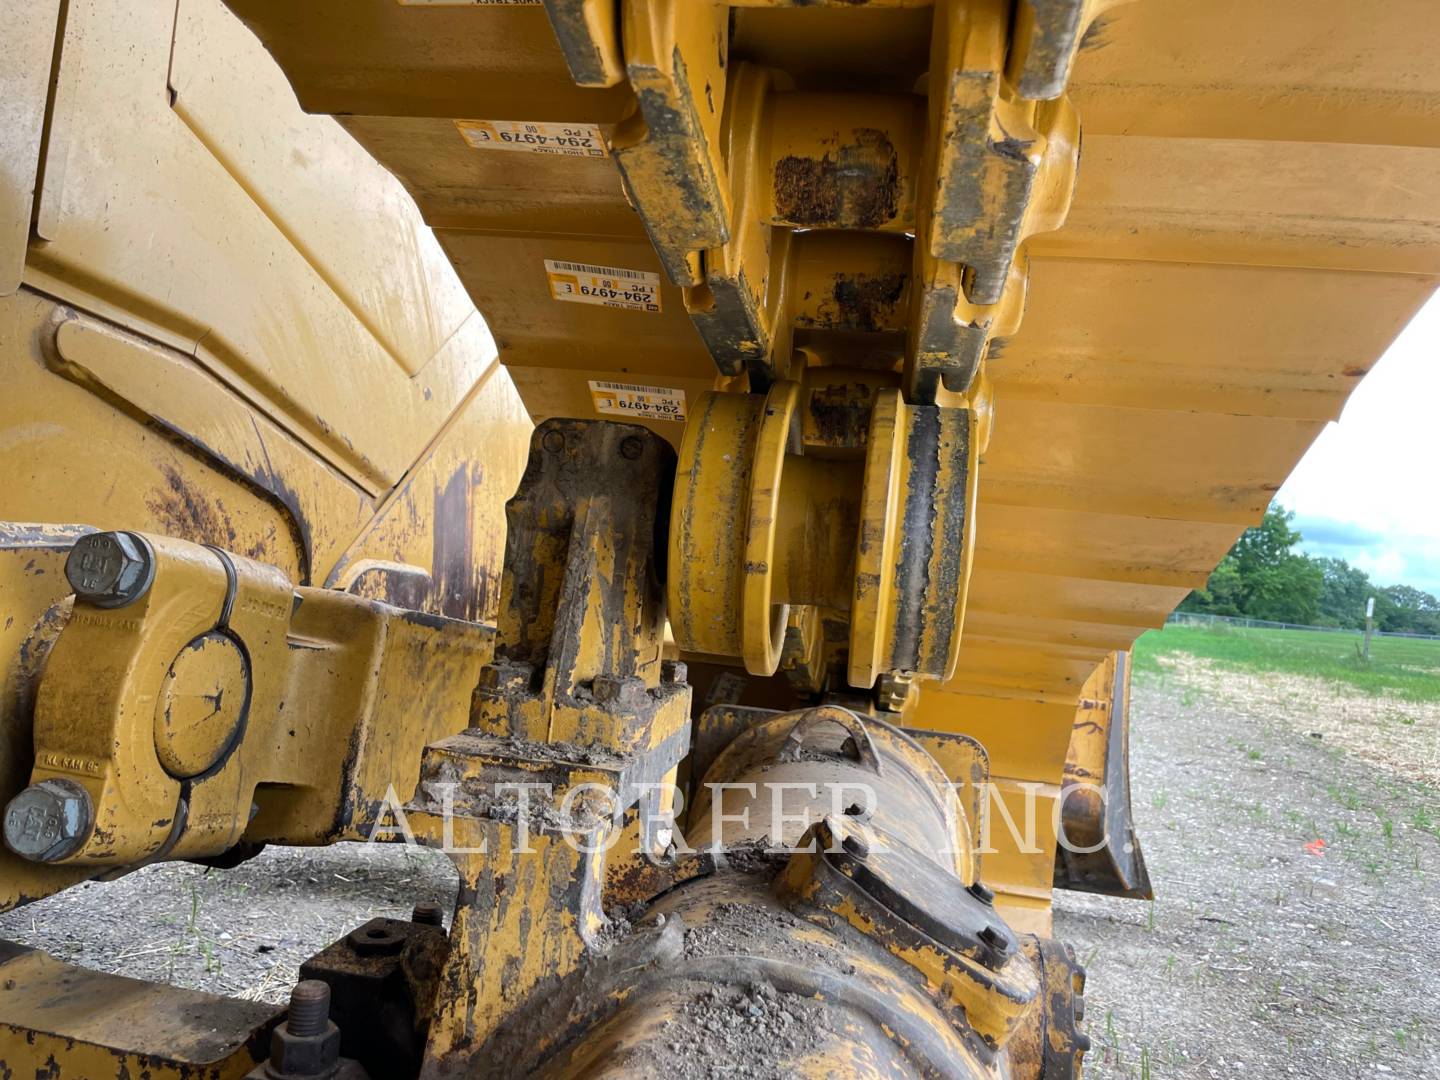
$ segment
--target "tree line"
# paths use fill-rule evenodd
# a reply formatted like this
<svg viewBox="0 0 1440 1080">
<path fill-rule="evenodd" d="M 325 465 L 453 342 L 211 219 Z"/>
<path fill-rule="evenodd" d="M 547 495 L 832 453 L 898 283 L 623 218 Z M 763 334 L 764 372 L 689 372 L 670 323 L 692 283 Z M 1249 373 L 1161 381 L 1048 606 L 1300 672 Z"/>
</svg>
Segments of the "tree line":
<svg viewBox="0 0 1440 1080">
<path fill-rule="evenodd" d="M 1248 528 L 1210 576 L 1205 587 L 1191 592 L 1179 610 L 1327 627 L 1363 629 L 1367 599 L 1375 597 L 1375 627 L 1381 631 L 1440 634 L 1440 598 L 1407 585 L 1377 586 L 1364 571 L 1339 558 L 1313 557 L 1293 550 L 1303 535 L 1292 527 L 1293 512 L 1272 504 L 1260 525 Z"/>
</svg>

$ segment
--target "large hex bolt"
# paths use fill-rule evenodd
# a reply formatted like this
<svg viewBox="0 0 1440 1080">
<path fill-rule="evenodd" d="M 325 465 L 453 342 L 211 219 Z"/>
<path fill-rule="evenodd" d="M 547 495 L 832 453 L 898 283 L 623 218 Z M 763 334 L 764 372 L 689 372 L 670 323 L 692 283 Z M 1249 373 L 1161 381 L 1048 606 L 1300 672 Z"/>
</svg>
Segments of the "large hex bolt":
<svg viewBox="0 0 1440 1080">
<path fill-rule="evenodd" d="M 319 980 L 302 980 L 292 990 L 286 1026 L 290 1034 L 299 1037 L 319 1036 L 325 1033 L 328 1025 L 331 994 L 329 984 Z"/>
<path fill-rule="evenodd" d="M 75 543 L 66 561 L 65 574 L 78 599 L 101 608 L 123 607 L 143 597 L 150 588 L 155 572 L 155 556 L 150 544 L 139 534 L 128 532 L 99 532 L 86 535 Z"/>
<path fill-rule="evenodd" d="M 272 1077 L 331 1077 L 337 1072 L 341 1036 L 338 1028 L 329 1019 L 331 992 L 328 984 L 319 980 L 305 980 L 296 984 L 292 992 L 288 1016 L 285 1022 L 274 1029 L 268 1071 Z"/>
<path fill-rule="evenodd" d="M 32 785 L 20 792 L 7 805 L 4 816 L 3 833 L 5 844 L 15 853 L 29 860 L 39 862 L 55 862 L 74 854 L 82 848 L 94 825 L 94 809 L 88 792 L 80 784 L 64 779 L 47 779 Z"/>
</svg>

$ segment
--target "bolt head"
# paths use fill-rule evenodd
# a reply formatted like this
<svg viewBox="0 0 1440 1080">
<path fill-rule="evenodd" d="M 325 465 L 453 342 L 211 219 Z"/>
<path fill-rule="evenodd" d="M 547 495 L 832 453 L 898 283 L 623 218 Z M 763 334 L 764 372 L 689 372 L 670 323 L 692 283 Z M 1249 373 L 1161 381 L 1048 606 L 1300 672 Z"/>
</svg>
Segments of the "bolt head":
<svg viewBox="0 0 1440 1080">
<path fill-rule="evenodd" d="M 685 662 L 676 660 L 663 660 L 661 668 L 661 681 L 666 684 L 677 685 L 686 683 L 688 672 Z"/>
<path fill-rule="evenodd" d="M 81 850 L 94 825 L 94 812 L 89 793 L 77 783 L 62 779 L 47 779 L 28 787 L 13 798 L 5 808 L 3 828 L 4 841 L 13 852 L 31 861 L 56 862 Z"/>
<path fill-rule="evenodd" d="M 326 1076 L 339 1059 L 341 1034 L 337 1026 L 327 1019 L 322 1033 L 314 1035 L 296 1035 L 290 1032 L 286 1024 L 280 1024 L 273 1030 L 269 1063 L 273 1071 L 287 1077 Z"/>
<path fill-rule="evenodd" d="M 918 681 L 913 674 L 905 672 L 890 672 L 880 676 L 876 689 L 876 703 L 884 711 L 899 712 L 903 710 Z"/>
<path fill-rule="evenodd" d="M 993 925 L 988 925 L 980 929 L 977 935 L 979 941 L 989 949 L 996 964 L 1003 963 L 1008 957 L 1011 950 L 1011 943 L 1007 935 Z"/>
<path fill-rule="evenodd" d="M 144 596 L 153 581 L 155 562 L 154 552 L 147 540 L 137 534 L 125 532 L 98 532 L 82 537 L 72 548 L 65 565 L 65 574 L 78 599 L 101 608 L 116 608 L 130 604 Z"/>
<path fill-rule="evenodd" d="M 644 454 L 644 444 L 640 438 L 633 436 L 627 436 L 621 441 L 620 448 L 621 456 L 627 460 L 637 460 Z"/>
<path fill-rule="evenodd" d="M 862 861 L 867 860 L 870 850 L 866 839 L 857 833 L 846 833 L 841 842 L 843 848 L 853 857 Z"/>
</svg>

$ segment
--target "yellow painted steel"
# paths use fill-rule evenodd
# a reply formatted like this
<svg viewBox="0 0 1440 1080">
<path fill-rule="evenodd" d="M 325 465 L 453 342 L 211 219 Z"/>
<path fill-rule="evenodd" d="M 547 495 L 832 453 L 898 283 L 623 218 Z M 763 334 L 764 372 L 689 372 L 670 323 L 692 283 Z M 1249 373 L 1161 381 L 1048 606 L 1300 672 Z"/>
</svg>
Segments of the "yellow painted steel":
<svg viewBox="0 0 1440 1080">
<path fill-rule="evenodd" d="M 0 283 L 0 359 L 7 386 L 1 403 L 0 590 L 5 638 L 0 793 L 6 801 L 28 783 L 34 764 L 38 675 L 71 611 L 63 564 L 74 539 L 99 527 L 129 529 L 216 546 L 272 568 L 267 579 L 288 611 L 294 586 L 329 587 L 451 619 L 492 621 L 499 597 L 504 501 L 515 488 L 531 423 L 496 358 L 490 335 L 405 191 L 330 119 L 305 117 L 264 49 L 215 0 L 191 0 L 167 10 L 98 3 L 38 5 L 6 40 L 0 81 L 17 110 L 0 141 L 0 190 L 17 223 L 0 234 L 0 254 L 15 273 Z M 472 647 L 422 661 L 434 631 L 374 613 L 375 605 L 315 591 L 291 629 L 320 651 L 294 652 L 264 677 L 301 677 L 312 692 L 286 701 L 305 749 L 295 760 L 314 773 L 264 787 L 253 823 L 248 802 L 224 810 L 214 827 L 300 843 L 331 839 L 343 781 L 370 788 L 389 769 L 341 777 L 357 721 L 423 677 L 441 692 L 426 708 L 462 727 L 479 661 Z M 236 681 L 234 652 L 204 643 L 181 663 L 157 655 L 145 676 L 179 708 L 126 710 L 127 751 L 151 746 L 164 783 L 134 790 L 170 803 L 146 821 L 172 817 L 174 777 L 195 774 L 224 740 L 185 721 L 207 717 L 205 697 Z M 29 862 L 0 848 L 0 908 L 37 898 L 97 871 Z M 90 611 L 112 629 L 70 627 L 97 637 L 94 654 L 63 648 L 55 660 L 76 665 L 70 691 L 101 705 L 101 657 L 117 657 L 125 620 Z M 322 694 L 314 656 L 342 657 L 347 676 Z M 374 667 L 386 649 L 411 661 Z M 85 734 L 61 718 L 66 743 Z M 240 698 L 220 696 L 226 716 Z M 87 779 L 64 765 L 51 773 Z"/>
<path fill-rule="evenodd" d="M 367 837 L 382 806 L 413 795 L 423 745 L 467 726 L 470 692 L 493 648 L 493 630 L 479 624 L 408 613 L 334 590 L 294 589 L 277 569 L 174 538 L 131 536 L 154 553 L 153 581 L 135 601 L 108 609 L 82 595 L 54 616 L 64 627 L 47 631 L 45 671 L 33 693 L 32 768 L 13 788 L 56 781 L 73 785 L 86 803 L 85 824 L 63 852 L 18 864 L 6 880 L 5 906 L 72 881 L 71 867 L 86 873 L 135 867 L 154 859 L 219 856 L 241 843 L 320 843 Z M 76 581 L 77 550 L 66 574 Z M 81 540 L 104 545 L 110 533 Z M 8 838 L 23 823 L 6 820 Z M 37 863 L 58 863 L 58 875 Z"/>
<path fill-rule="evenodd" d="M 995 773 L 1055 797 L 1082 686 L 1103 659 L 1161 620 L 1261 511 L 1323 423 L 1436 284 L 1435 112 L 1440 66 L 1413 49 L 1413 28 L 1431 17 L 1421 0 L 1363 16 L 1342 2 L 1193 5 L 1174 0 L 1082 5 L 1020 4 L 1012 20 L 998 3 L 733 4 L 724 28 L 706 3 L 681 27 L 673 5 L 570 3 L 423 10 L 378 0 L 319 2 L 292 16 L 270 0 L 237 0 L 231 5 L 273 51 L 307 110 L 332 113 L 408 186 L 494 332 L 526 404 L 535 417 L 593 414 L 587 379 L 616 379 L 680 391 L 698 416 L 706 389 L 737 391 L 787 345 L 808 364 L 871 362 L 903 373 L 908 398 L 935 364 L 977 377 L 968 399 L 985 425 L 964 643 L 949 681 L 909 706 L 927 727 L 960 726 L 995 747 Z M 592 124 L 626 156 L 670 161 L 679 174 L 638 163 L 625 188 L 614 159 L 475 150 L 454 135 L 452 119 L 478 114 L 519 121 Z M 861 233 L 841 185 L 822 218 L 780 211 L 817 187 L 776 182 L 820 175 L 843 158 L 858 176 L 875 164 L 839 117 L 854 114 L 894 147 L 896 204 Z M 659 313 L 555 303 L 545 283 L 545 258 L 659 274 Z M 990 861 L 997 884 L 1044 920 L 1054 849 L 1028 856 L 1007 850 Z M 965 253 L 969 285 L 954 244 L 979 240 L 979 219 L 946 215 L 973 196 L 1005 227 Z M 996 295 L 1003 236 L 1026 239 L 995 304 L 975 305 Z M 739 632 L 739 606 L 705 609 L 717 640 Z M 1322 44 L 1293 49 L 1295 26 L 1324 27 Z M 726 513 L 712 502 L 706 534 L 724 534 Z M 681 73 L 655 44 L 668 41 L 688 62 Z M 638 43 L 633 74 L 618 25 Z M 678 443 L 679 424 L 642 421 Z M 982 144 L 1013 152 L 964 162 Z M 910 244 L 896 227 L 906 221 L 927 243 Z M 648 110 L 634 92 L 641 85 L 660 95 Z M 702 45 L 729 53 L 722 72 Z M 714 651 L 740 657 L 738 640 Z M 917 122 L 905 102 L 928 105 Z"/>
<path fill-rule="evenodd" d="M 831 693 L 865 709 L 900 708 L 907 727 L 965 733 L 989 755 L 992 850 L 980 868 L 1012 925 L 1046 933 L 1065 783 L 1113 766 L 1098 737 L 1116 731 L 1114 657 L 1203 581 L 1440 276 L 1440 60 L 1414 43 L 1435 16 L 1427 0 L 1368 7 L 1336 1 L 888 0 L 794 4 L 777 0 L 581 0 L 459 5 L 368 0 L 183 0 L 173 5 L 54 0 L 12 17 L 0 57 L 8 123 L 0 136 L 1 519 L 0 797 L 36 778 L 81 782 L 99 807 L 103 832 L 79 860 L 95 867 L 222 850 L 237 839 L 332 839 L 340 789 L 374 793 L 379 774 L 341 775 L 341 742 L 375 714 L 356 695 L 393 699 L 422 678 L 442 696 L 430 718 L 459 725 L 474 657 L 425 653 L 430 626 L 367 601 L 483 624 L 519 641 L 530 623 L 501 592 L 502 503 L 515 488 L 532 419 L 615 417 L 608 402 L 663 398 L 667 408 L 625 414 L 681 449 L 667 572 L 674 640 L 698 660 L 746 667 L 735 697 Z M 519 949 L 515 911 L 467 923 L 457 972 L 514 962 L 527 984 L 577 963 L 602 885 L 594 863 L 542 855 L 526 892 L 553 932 L 548 954 Z M 649 607 L 638 638 L 594 607 L 577 616 L 563 678 L 617 702 L 667 686 L 656 597 L 631 591 Z M 494 668 L 474 713 L 488 735 L 609 742 L 655 734 Z M 148 534 L 165 569 L 139 611 L 72 604 L 61 571 L 71 543 L 96 527 Z M 60 889 L 87 871 L 5 853 L 0 907 Z M 283 699 L 304 713 L 307 763 L 324 762 L 325 785 L 295 776 L 267 726 Z M 597 574 L 635 579 L 599 508 L 580 548 Z M 198 827 L 166 849 L 183 785 L 219 766 L 225 778 L 188 809 Z M 412 774 L 428 737 L 405 702 L 390 730 Z M 504 1010 L 468 1011 L 454 996 L 440 1029 L 447 1048 Z M 344 659 L 339 683 L 284 650 L 302 639 Z M 251 669 L 215 630 L 231 592 Z M 253 680 L 260 710 L 243 726 L 226 691 Z M 569 911 L 545 903 L 542 881 L 582 897 Z M 462 869 L 472 887 L 498 872 L 479 859 Z M 1047 988 L 1072 977 L 1036 954 Z M 234 555 L 235 588 L 206 544 Z M 563 565 L 537 533 L 536 565 Z M 281 681 L 334 693 L 286 698 Z M 459 743 L 435 756 L 488 762 Z"/>
<path fill-rule="evenodd" d="M 0 1057 L 8 1070 L 87 1078 L 146 1075 L 158 1080 L 184 1080 L 198 1076 L 223 1080 L 242 1080 L 264 1055 L 259 1037 L 280 1011 L 275 1006 L 134 979 L 68 964 L 39 951 L 5 944 L 0 947 Z"/>
</svg>

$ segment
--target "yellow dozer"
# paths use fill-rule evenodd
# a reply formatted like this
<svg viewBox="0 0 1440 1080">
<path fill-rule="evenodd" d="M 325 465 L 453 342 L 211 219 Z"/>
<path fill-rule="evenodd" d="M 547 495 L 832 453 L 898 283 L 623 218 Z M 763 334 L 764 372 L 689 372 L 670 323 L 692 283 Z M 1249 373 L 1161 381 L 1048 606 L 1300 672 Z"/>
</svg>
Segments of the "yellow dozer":
<svg viewBox="0 0 1440 1080">
<path fill-rule="evenodd" d="M 1073 1077 L 1081 1072 L 1084 971 L 1049 931 L 1053 888 L 1144 898 L 1151 887 L 1128 807 L 1128 646 L 1200 584 L 1434 286 L 1440 266 L 1440 65 L 1433 0 L 138 0 L 35 0 L 4 6 L 0 42 L 0 911 L 167 859 L 230 867 L 265 846 L 408 841 L 448 852 L 459 873 L 455 908 L 363 925 L 304 964 L 288 1006 L 236 1000 L 74 967 L 38 949 L 0 942 L 0 1075 L 76 1078 L 620 1076 Z"/>
</svg>

